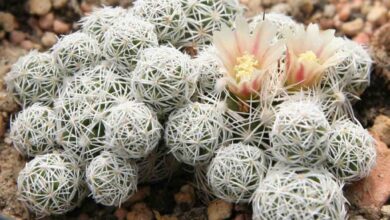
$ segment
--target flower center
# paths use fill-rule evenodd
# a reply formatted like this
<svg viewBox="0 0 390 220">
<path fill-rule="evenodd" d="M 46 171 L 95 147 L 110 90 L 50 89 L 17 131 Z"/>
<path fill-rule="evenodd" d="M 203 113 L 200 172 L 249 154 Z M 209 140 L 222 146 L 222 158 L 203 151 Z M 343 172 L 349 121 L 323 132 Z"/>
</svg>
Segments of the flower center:
<svg viewBox="0 0 390 220">
<path fill-rule="evenodd" d="M 242 56 L 237 58 L 237 63 L 234 68 L 235 73 L 236 81 L 239 82 L 245 79 L 250 79 L 254 72 L 258 67 L 258 62 L 255 57 L 251 54 L 246 53 Z"/>
<path fill-rule="evenodd" d="M 312 61 L 318 63 L 319 63 L 319 59 L 318 58 L 314 52 L 310 50 L 309 50 L 305 52 L 300 54 L 298 60 L 302 62 L 303 61 Z"/>
</svg>

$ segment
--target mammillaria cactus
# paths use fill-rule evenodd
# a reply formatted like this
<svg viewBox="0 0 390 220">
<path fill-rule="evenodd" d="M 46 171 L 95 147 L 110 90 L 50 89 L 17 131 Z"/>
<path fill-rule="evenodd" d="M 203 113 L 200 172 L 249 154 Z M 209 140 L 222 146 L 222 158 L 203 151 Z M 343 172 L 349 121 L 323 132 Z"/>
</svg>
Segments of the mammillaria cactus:
<svg viewBox="0 0 390 220">
<path fill-rule="evenodd" d="M 52 53 L 60 69 L 70 75 L 74 75 L 77 71 L 85 67 L 92 66 L 101 60 L 101 53 L 99 45 L 96 39 L 93 38 L 87 34 L 79 32 L 77 32 L 63 37 L 54 45 L 52 49 Z"/>
<path fill-rule="evenodd" d="M 145 48 L 158 46 L 158 41 L 157 36 L 154 31 L 154 25 L 148 22 L 142 20 L 134 16 L 130 15 L 126 15 L 120 20 L 116 22 L 104 33 L 103 52 L 104 57 L 109 60 L 113 59 L 114 61 L 130 70 L 134 69 L 136 65 L 139 52 Z"/>
<path fill-rule="evenodd" d="M 134 5 L 133 11 L 136 16 L 138 16 L 155 25 L 156 31 L 158 38 L 161 43 L 169 43 L 175 46 L 184 35 L 184 27 L 186 24 L 185 14 L 181 4 L 180 0 L 161 0 L 157 1 L 153 0 L 137 0 Z"/>
<path fill-rule="evenodd" d="M 370 135 L 360 124 L 357 124 L 349 120 L 343 119 L 335 122 L 330 132 L 329 141 L 329 155 L 327 159 L 327 168 L 338 178 L 348 183 L 355 181 L 367 176 L 375 164 L 376 158 L 375 140 Z"/>
<path fill-rule="evenodd" d="M 10 137 L 16 149 L 24 155 L 30 157 L 42 154 L 49 153 L 56 149 L 55 137 L 56 131 L 55 123 L 56 119 L 55 115 L 52 109 L 37 103 L 21 111 L 11 123 Z"/>
<path fill-rule="evenodd" d="M 109 113 L 109 110 L 113 105 L 123 103 L 131 100 L 131 94 L 127 79 L 117 75 L 104 66 L 98 64 L 98 66 L 81 70 L 79 74 L 66 84 L 59 97 L 56 101 L 54 109 L 58 117 L 57 124 L 57 143 L 84 159 L 90 160 L 101 152 L 106 143 L 105 134 L 105 121 Z"/>
<path fill-rule="evenodd" d="M 223 121 L 222 114 L 211 104 L 191 103 L 186 106 L 171 113 L 165 127 L 165 141 L 166 145 L 177 159 L 180 161 L 190 165 L 197 165 L 209 162 L 215 152 L 223 142 L 226 136 L 223 126 Z"/>
<path fill-rule="evenodd" d="M 292 18 L 286 15 L 278 13 L 274 13 L 270 12 L 272 13 L 261 14 L 250 18 L 250 22 L 249 25 L 251 30 L 254 31 L 258 23 L 263 21 L 264 20 L 270 21 L 271 22 L 276 26 L 277 30 L 276 38 L 275 40 L 285 39 L 286 38 L 288 33 L 290 32 L 294 32 L 296 29 L 298 25 Z"/>
<path fill-rule="evenodd" d="M 218 95 L 215 88 L 218 80 L 223 77 L 223 73 L 221 69 L 221 63 L 217 56 L 217 52 L 215 47 L 211 46 L 202 49 L 194 61 L 198 69 L 199 74 L 198 87 L 198 94 L 202 99 L 202 96 L 206 96 L 206 97 Z"/>
<path fill-rule="evenodd" d="M 158 121 L 157 116 L 145 104 L 133 101 L 130 101 L 125 103 L 112 107 L 106 120 L 105 132 L 108 150 L 112 151 L 123 157 L 130 158 L 141 158 L 147 156 L 157 145 L 161 137 L 162 127 Z"/>
<path fill-rule="evenodd" d="M 268 171 L 267 175 L 259 185 L 253 196 L 252 204 L 253 208 L 253 219 L 257 220 L 264 219 L 280 220 L 283 219 L 300 219 L 304 220 L 315 219 L 329 219 L 342 220 L 346 219 L 346 211 L 345 204 L 346 200 L 343 195 L 342 187 L 329 172 L 322 168 L 289 167 L 281 164 L 277 164 Z"/>
<path fill-rule="evenodd" d="M 368 85 L 371 61 L 364 48 L 346 39 L 335 37 L 333 30 L 320 31 L 318 24 L 311 24 L 306 28 L 284 15 L 272 13 L 256 16 L 248 21 L 241 16 L 242 11 L 236 0 L 137 0 L 131 9 L 105 7 L 94 11 L 80 21 L 81 31 L 62 37 L 48 53 L 31 52 L 16 63 L 7 77 L 8 88 L 25 108 L 11 124 L 11 138 L 18 150 L 29 157 L 47 153 L 32 160 L 21 173 L 19 188 L 22 199 L 30 209 L 40 215 L 59 214 L 72 209 L 84 196 L 82 176 L 86 176 L 87 184 L 96 202 L 108 206 L 119 206 L 135 192 L 138 183 L 155 183 L 171 177 L 181 161 L 195 170 L 195 187 L 204 201 L 218 197 L 233 203 L 253 203 L 253 219 L 344 219 L 346 215 L 340 182 L 348 184 L 367 175 L 375 163 L 375 146 L 372 138 L 354 119 L 352 105 Z M 50 153 L 57 145 L 65 149 L 63 153 Z M 86 170 L 86 175 L 81 174 L 79 166 Z"/>
<path fill-rule="evenodd" d="M 155 48 L 146 48 L 141 54 L 137 65 L 133 73 L 132 84 L 132 88 L 137 99 L 153 109 L 157 113 L 160 118 L 164 116 L 173 110 L 183 106 L 189 102 L 196 89 L 197 74 L 194 70 L 194 66 L 190 57 L 173 48 L 162 46 Z"/>
<path fill-rule="evenodd" d="M 26 164 L 25 168 L 20 172 L 17 182 L 19 196 L 20 199 L 28 208 L 39 216 L 55 215 L 62 214 L 71 210 L 81 203 L 86 194 L 86 187 L 82 180 L 83 176 L 82 172 L 78 165 L 77 160 L 70 155 L 63 153 L 57 152 L 38 156 Z"/>
<path fill-rule="evenodd" d="M 104 41 L 104 35 L 106 31 L 107 31 L 116 23 L 129 12 L 123 8 L 119 7 L 103 7 L 94 9 L 92 13 L 80 19 L 81 26 L 83 32 L 88 34 L 97 39 L 100 44 Z"/>
<path fill-rule="evenodd" d="M 137 184 L 137 168 L 135 164 L 130 162 L 125 159 L 105 151 L 100 154 L 99 156 L 95 157 L 87 167 L 86 172 L 86 181 L 94 199 L 97 202 L 107 206 L 117 206 L 126 201 L 130 196 L 136 192 Z"/>
<path fill-rule="evenodd" d="M 262 180 L 267 170 L 268 162 L 264 152 L 257 147 L 241 144 L 233 144 L 226 147 L 223 147 L 218 150 L 215 157 L 210 163 L 207 174 L 208 178 L 208 181 L 214 195 L 227 201 L 232 202 L 248 202 L 250 199 L 253 193 Z"/>
<path fill-rule="evenodd" d="M 272 144 L 271 151 L 274 157 L 281 161 L 291 164 L 297 164 L 305 166 L 317 165 L 321 163 L 326 159 L 328 152 L 328 131 L 330 130 L 330 126 L 319 104 L 307 97 L 303 99 L 298 96 L 284 102 L 278 107 L 275 117 L 275 121 L 270 135 Z"/>
<path fill-rule="evenodd" d="M 213 32 L 219 30 L 222 25 L 232 26 L 234 21 L 236 17 L 242 15 L 242 11 L 238 1 L 236 0 L 181 0 L 182 7 L 184 11 L 186 24 L 185 25 L 185 33 L 184 37 L 180 40 L 179 45 L 181 47 L 195 47 L 193 48 L 203 47 L 211 43 L 212 37 Z"/>
<path fill-rule="evenodd" d="M 61 86 L 65 73 L 59 69 L 50 53 L 40 53 L 34 50 L 20 58 L 12 67 L 10 71 L 5 78 L 7 88 L 13 95 L 18 103 L 24 106 L 28 106 L 38 101 L 44 104 L 51 105 L 56 97 L 58 96 L 58 91 Z"/>
<path fill-rule="evenodd" d="M 344 53 L 345 58 L 343 60 L 347 68 L 342 69 L 335 72 L 339 78 L 339 82 L 345 85 L 345 91 L 352 95 L 349 97 L 355 99 L 361 95 L 368 86 L 370 81 L 370 73 L 372 64 L 372 60 L 369 55 L 367 51 L 362 46 L 355 42 L 351 40 L 347 39 L 343 39 L 343 45 L 340 49 L 339 53 Z"/>
</svg>

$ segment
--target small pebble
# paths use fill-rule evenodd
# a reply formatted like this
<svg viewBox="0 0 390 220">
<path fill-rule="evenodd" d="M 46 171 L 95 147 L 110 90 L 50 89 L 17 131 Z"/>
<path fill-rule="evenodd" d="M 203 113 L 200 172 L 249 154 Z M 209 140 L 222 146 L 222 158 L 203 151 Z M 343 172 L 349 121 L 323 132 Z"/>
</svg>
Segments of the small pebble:
<svg viewBox="0 0 390 220">
<path fill-rule="evenodd" d="M 65 7 L 68 1 L 69 0 L 52 0 L 52 2 L 53 8 L 58 9 Z"/>
<path fill-rule="evenodd" d="M 327 4 L 326 6 L 325 4 L 324 11 L 324 16 L 329 17 L 327 18 L 332 18 L 336 13 L 336 7 L 332 4 Z"/>
<path fill-rule="evenodd" d="M 114 214 L 115 216 L 118 220 L 122 220 L 126 219 L 126 218 L 128 211 L 122 208 L 118 208 L 115 212 Z"/>
<path fill-rule="evenodd" d="M 22 41 L 26 39 L 26 34 L 24 32 L 15 30 L 10 33 L 10 39 L 13 44 L 18 44 L 22 42 Z"/>
<path fill-rule="evenodd" d="M 233 206 L 232 204 L 220 199 L 216 200 L 215 200 L 209 203 L 207 212 L 208 214 L 208 219 L 211 220 L 222 220 L 230 217 L 232 213 Z"/>
<path fill-rule="evenodd" d="M 63 34 L 68 33 L 71 29 L 71 25 L 60 20 L 56 19 L 55 19 L 53 23 L 53 29 L 55 33 L 59 34 Z"/>
<path fill-rule="evenodd" d="M 150 187 L 148 186 L 144 186 L 146 187 L 139 188 L 137 192 L 128 199 L 126 203 L 135 203 L 141 201 L 143 201 L 146 197 L 150 195 Z"/>
<path fill-rule="evenodd" d="M 380 25 L 378 24 L 383 24 L 386 22 L 387 18 L 387 14 L 388 10 L 383 6 L 374 6 L 370 11 L 367 16 L 367 20 L 375 24 Z"/>
<path fill-rule="evenodd" d="M 18 28 L 19 25 L 18 24 L 15 17 L 10 13 L 6 12 L 1 12 L 0 10 L 0 27 L 7 32 L 10 32 L 17 28 Z"/>
<path fill-rule="evenodd" d="M 349 19 L 351 12 L 351 6 L 349 4 L 345 4 L 339 12 L 338 15 L 340 20 L 345 22 L 346 21 Z"/>
<path fill-rule="evenodd" d="M 34 44 L 29 40 L 23 40 L 20 44 L 22 48 L 27 49 L 25 50 L 30 50 L 34 48 Z"/>
<path fill-rule="evenodd" d="M 44 30 L 48 30 L 52 28 L 53 27 L 54 17 L 54 13 L 49 13 L 39 18 L 38 23 L 39 27 Z"/>
<path fill-rule="evenodd" d="M 356 35 L 362 30 L 364 26 L 364 22 L 362 18 L 358 18 L 352 21 L 348 22 L 342 24 L 341 28 L 342 32 L 346 34 L 346 35 L 351 37 Z"/>
<path fill-rule="evenodd" d="M 370 38 L 368 34 L 363 32 L 360 33 L 353 38 L 354 41 L 362 45 L 368 45 L 369 41 L 370 43 Z"/>
<path fill-rule="evenodd" d="M 47 47 L 51 47 L 52 46 L 56 43 L 58 39 L 57 40 L 57 35 L 55 33 L 51 32 L 45 32 L 42 37 L 41 40 L 41 44 L 42 42 L 43 46 Z"/>
<path fill-rule="evenodd" d="M 29 9 L 29 13 L 31 14 L 40 15 L 44 15 L 50 12 L 52 6 L 50 0 L 29 0 L 28 3 Z"/>
<path fill-rule="evenodd" d="M 183 185 L 178 193 L 175 194 L 174 197 L 176 203 L 179 207 L 179 210 L 183 211 L 187 211 L 188 210 L 194 205 L 195 201 L 195 192 L 193 187 L 187 184 L 188 185 Z"/>
<path fill-rule="evenodd" d="M 144 203 L 138 203 L 134 205 L 133 205 L 130 212 L 127 213 L 126 219 L 129 220 L 152 220 L 154 219 L 154 215 L 151 209 Z"/>
<path fill-rule="evenodd" d="M 383 216 L 389 218 L 390 216 L 390 205 L 385 205 L 381 208 L 381 212 Z"/>
</svg>

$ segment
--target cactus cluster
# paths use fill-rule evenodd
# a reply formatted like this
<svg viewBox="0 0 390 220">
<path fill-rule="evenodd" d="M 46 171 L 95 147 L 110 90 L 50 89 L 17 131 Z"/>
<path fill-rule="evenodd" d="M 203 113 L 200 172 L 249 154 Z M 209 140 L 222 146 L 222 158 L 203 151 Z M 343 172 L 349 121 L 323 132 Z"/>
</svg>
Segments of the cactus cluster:
<svg viewBox="0 0 390 220">
<path fill-rule="evenodd" d="M 48 53 L 33 51 L 14 64 L 6 80 L 8 88 L 24 109 L 12 120 L 10 136 L 16 148 L 27 157 L 34 157 L 20 174 L 18 181 L 19 193 L 29 209 L 41 216 L 66 213 L 81 202 L 87 185 L 95 202 L 110 206 L 119 206 L 136 191 L 138 183 L 157 182 L 171 177 L 180 164 L 193 168 L 195 186 L 204 201 L 217 197 L 235 203 L 252 202 L 254 219 L 343 219 L 346 215 L 342 186 L 367 176 L 375 163 L 376 153 L 373 138 L 354 118 L 352 105 L 368 85 L 371 61 L 365 49 L 350 40 L 334 36 L 333 30 L 321 31 L 315 23 L 305 27 L 282 14 L 266 14 L 245 20 L 242 16 L 242 10 L 236 0 L 160 0 L 138 0 L 131 9 L 104 7 L 96 10 L 80 21 L 81 30 L 61 38 Z"/>
</svg>

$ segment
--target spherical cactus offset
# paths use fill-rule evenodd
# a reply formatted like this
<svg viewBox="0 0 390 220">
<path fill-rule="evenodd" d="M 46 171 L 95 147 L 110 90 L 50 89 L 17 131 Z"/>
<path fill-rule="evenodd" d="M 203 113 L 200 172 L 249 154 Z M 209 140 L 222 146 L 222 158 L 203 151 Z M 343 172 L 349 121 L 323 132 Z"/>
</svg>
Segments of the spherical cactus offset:
<svg viewBox="0 0 390 220">
<path fill-rule="evenodd" d="M 130 70 L 134 69 L 136 65 L 139 52 L 146 48 L 150 47 L 154 47 L 158 46 L 158 41 L 157 36 L 154 30 L 154 25 L 141 19 L 131 15 L 127 15 L 122 18 L 116 22 L 105 32 L 104 37 L 104 41 L 102 46 L 103 50 L 103 56 L 109 60 L 113 59 L 118 63 Z"/>
<path fill-rule="evenodd" d="M 58 90 L 62 85 L 62 81 L 65 73 L 59 69 L 50 53 L 40 53 L 36 51 L 31 51 L 26 55 L 18 59 L 18 60 L 12 67 L 10 71 L 5 78 L 8 91 L 12 93 L 18 103 L 24 106 L 28 106 L 36 102 L 40 102 L 46 105 L 51 105 L 56 97 L 58 96 Z"/>
<path fill-rule="evenodd" d="M 223 119 L 221 113 L 213 105 L 197 103 L 192 103 L 187 105 L 187 106 L 177 110 L 170 115 L 165 127 L 165 142 L 167 146 L 176 158 L 180 161 L 190 165 L 197 165 L 207 163 L 212 157 L 216 149 L 220 147 L 226 137 L 222 124 Z"/>
<path fill-rule="evenodd" d="M 51 152 L 56 149 L 56 145 L 55 140 L 56 129 L 55 125 L 56 117 L 52 109 L 37 103 L 21 111 L 11 123 L 10 137 L 16 149 L 21 153 L 26 156 L 30 157 Z"/>
<path fill-rule="evenodd" d="M 343 70 L 338 71 L 342 78 L 341 81 L 344 81 L 345 85 L 345 91 L 351 93 L 355 99 L 361 95 L 369 85 L 370 81 L 370 75 L 372 63 L 372 60 L 369 54 L 365 48 L 359 44 L 353 41 L 348 39 L 344 39 L 344 45 L 339 52 L 346 53 L 347 57 L 343 58 L 348 66 L 348 71 L 341 71 Z"/>
<path fill-rule="evenodd" d="M 155 25 L 158 38 L 160 43 L 170 43 L 176 45 L 180 39 L 184 36 L 184 28 L 186 24 L 185 14 L 181 5 L 180 0 L 139 0 L 134 3 L 133 10 L 134 14 Z"/>
<path fill-rule="evenodd" d="M 106 129 L 105 131 L 108 150 L 112 151 L 123 157 L 130 158 L 139 158 L 147 156 L 157 145 L 161 137 L 162 127 L 158 121 L 157 116 L 144 104 L 139 102 L 131 101 L 116 106 L 110 109 L 109 115 L 105 121 L 106 123 Z"/>
<path fill-rule="evenodd" d="M 254 194 L 252 202 L 253 210 L 253 220 L 268 219 L 278 220 L 287 219 L 298 219 L 302 220 L 321 219 L 329 219 L 342 220 L 346 219 L 347 215 L 345 206 L 346 200 L 343 195 L 342 187 L 329 172 L 322 168 L 289 167 L 281 164 L 278 164 L 269 170 L 267 175 L 263 180 Z"/>
<path fill-rule="evenodd" d="M 185 32 L 185 36 L 179 41 L 179 46 L 183 47 L 194 47 L 196 48 L 206 46 L 212 42 L 212 36 L 213 32 L 220 29 L 222 25 L 232 26 L 236 16 L 241 15 L 242 10 L 238 1 L 236 0 L 180 0 L 186 17 Z"/>
<path fill-rule="evenodd" d="M 198 92 L 197 90 L 199 96 L 212 96 L 218 93 L 215 88 L 218 80 L 224 76 L 221 67 L 221 62 L 218 58 L 216 48 L 212 46 L 203 49 L 199 54 L 194 61 L 196 66 L 199 73 L 198 88 Z"/>
<path fill-rule="evenodd" d="M 348 183 L 355 181 L 367 176 L 371 170 L 375 166 L 376 158 L 376 154 L 375 141 L 368 132 L 359 124 L 358 124 L 346 119 L 335 122 L 332 126 L 332 130 L 330 131 L 329 142 L 329 155 L 327 159 L 327 168 L 338 178 Z"/>
<path fill-rule="evenodd" d="M 40 155 L 31 160 L 19 174 L 17 182 L 19 198 L 28 208 L 30 210 L 39 216 L 56 215 L 63 214 L 71 210 L 81 203 L 86 194 L 86 188 L 83 179 L 83 174 L 76 161 L 73 157 L 65 153 L 59 153 L 57 152 L 44 155 Z"/>
<path fill-rule="evenodd" d="M 319 104 L 315 101 L 308 98 L 297 100 L 288 100 L 282 103 L 278 108 L 275 117 L 274 125 L 270 134 L 272 155 L 279 160 L 289 164 L 298 164 L 304 166 L 311 166 L 321 164 L 326 159 L 328 152 L 328 144 L 327 146 L 328 133 L 330 126 Z"/>
<path fill-rule="evenodd" d="M 173 110 L 181 107 L 189 102 L 196 89 L 197 74 L 190 57 L 173 48 L 162 46 L 155 48 L 146 48 L 141 54 L 137 65 L 133 73 L 132 84 L 132 88 L 135 95 L 138 100 L 143 102 L 150 107 L 157 113 L 159 117 L 163 117 Z"/>
<path fill-rule="evenodd" d="M 65 82 L 60 94 L 58 100 L 69 102 L 82 99 L 86 102 L 95 102 L 95 99 L 106 99 L 113 102 L 118 101 L 126 102 L 128 100 L 133 100 L 132 96 L 131 89 L 128 77 L 129 77 L 128 72 L 123 72 L 120 66 L 116 66 L 115 63 L 108 61 L 103 61 L 97 66 L 85 68 L 79 71 L 76 76 Z"/>
<path fill-rule="evenodd" d="M 230 202 L 246 202 L 250 201 L 252 195 L 263 178 L 267 170 L 268 162 L 264 152 L 257 147 L 241 144 L 233 144 L 226 147 L 223 147 L 218 150 L 209 167 L 207 173 L 209 185 L 210 185 L 213 193 L 218 197 Z"/>
<path fill-rule="evenodd" d="M 294 32 L 296 28 L 298 25 L 292 18 L 284 14 L 276 13 L 266 13 L 265 15 L 261 14 L 254 17 L 250 18 L 250 27 L 251 31 L 254 31 L 258 23 L 264 20 L 265 20 L 269 21 L 273 23 L 277 30 L 276 39 L 275 40 L 285 39 L 286 38 L 289 31 Z"/>
<path fill-rule="evenodd" d="M 111 28 L 114 24 L 124 18 L 128 11 L 121 7 L 103 7 L 92 10 L 94 11 L 88 15 L 80 19 L 81 27 L 82 31 L 97 39 L 100 44 L 104 41 L 104 36 L 105 32 Z"/>
<path fill-rule="evenodd" d="M 98 203 L 108 206 L 117 206 L 126 201 L 130 196 L 136 192 L 137 188 L 137 168 L 135 164 L 106 151 L 101 153 L 99 156 L 95 157 L 87 167 L 86 172 L 86 178 L 87 184 L 95 201 Z"/>
<path fill-rule="evenodd" d="M 54 45 L 52 49 L 52 53 L 57 63 L 61 69 L 70 75 L 74 75 L 76 71 L 86 67 L 92 66 L 99 62 L 101 58 L 101 51 L 97 40 L 85 33 L 77 32 L 63 37 Z"/>
</svg>

